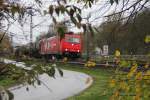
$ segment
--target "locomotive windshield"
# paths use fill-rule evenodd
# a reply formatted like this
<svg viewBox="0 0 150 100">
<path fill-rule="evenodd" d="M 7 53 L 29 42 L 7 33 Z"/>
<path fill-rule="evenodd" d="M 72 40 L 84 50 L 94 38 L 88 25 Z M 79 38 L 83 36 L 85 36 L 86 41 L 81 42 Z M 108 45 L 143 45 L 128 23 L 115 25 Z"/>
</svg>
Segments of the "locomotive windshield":
<svg viewBox="0 0 150 100">
<path fill-rule="evenodd" d="M 80 42 L 79 38 L 69 37 L 67 39 L 66 37 L 66 42 L 79 43 L 80 43 Z"/>
</svg>

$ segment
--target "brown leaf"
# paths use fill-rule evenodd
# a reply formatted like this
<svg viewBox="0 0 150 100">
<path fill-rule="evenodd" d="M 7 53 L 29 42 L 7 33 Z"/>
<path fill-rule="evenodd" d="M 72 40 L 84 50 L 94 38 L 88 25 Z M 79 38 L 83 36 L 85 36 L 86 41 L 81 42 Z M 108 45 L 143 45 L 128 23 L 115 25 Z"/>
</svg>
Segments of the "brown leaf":
<svg viewBox="0 0 150 100">
<path fill-rule="evenodd" d="M 58 7 L 54 9 L 56 10 L 55 11 L 58 16 L 59 16 L 60 10 L 60 8 Z"/>
<path fill-rule="evenodd" d="M 71 17 L 71 21 L 76 25 L 77 23 L 76 19 L 73 17 Z"/>
<path fill-rule="evenodd" d="M 53 6 L 54 5 L 50 5 L 49 8 L 49 12 L 52 16 L 53 13 L 53 9 L 54 11 Z"/>
<path fill-rule="evenodd" d="M 57 24 L 57 22 L 55 18 L 53 16 L 52 18 L 54 23 Z"/>
<path fill-rule="evenodd" d="M 78 23 L 76 24 L 78 28 L 81 28 L 81 25 L 82 24 Z"/>
<path fill-rule="evenodd" d="M 61 13 L 63 13 L 67 10 L 66 9 L 62 4 L 60 7 Z"/>
<path fill-rule="evenodd" d="M 69 13 L 72 18 L 75 12 L 73 9 L 70 9 L 70 13 Z"/>
<path fill-rule="evenodd" d="M 82 17 L 78 14 L 77 15 L 78 21 L 81 22 L 82 21 Z"/>
<path fill-rule="evenodd" d="M 82 27 L 85 33 L 86 30 L 86 24 L 82 24 Z"/>
</svg>

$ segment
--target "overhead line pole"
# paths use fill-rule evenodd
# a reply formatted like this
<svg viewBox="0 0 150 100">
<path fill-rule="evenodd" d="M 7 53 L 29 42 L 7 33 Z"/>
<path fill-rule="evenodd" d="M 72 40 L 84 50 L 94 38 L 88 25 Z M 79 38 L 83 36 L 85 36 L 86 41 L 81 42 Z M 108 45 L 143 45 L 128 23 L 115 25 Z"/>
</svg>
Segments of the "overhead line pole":
<svg viewBox="0 0 150 100">
<path fill-rule="evenodd" d="M 30 57 L 32 53 L 32 45 L 33 33 L 33 29 L 32 31 L 33 27 L 33 14 L 32 9 L 31 7 L 30 14 Z"/>
<path fill-rule="evenodd" d="M 11 48 L 12 46 L 11 50 L 12 54 L 14 50 L 13 49 L 13 36 L 15 35 L 11 34 L 10 35 L 10 36 Z"/>
<path fill-rule="evenodd" d="M 89 39 L 89 26 L 90 22 L 89 24 L 89 19 L 91 15 L 89 14 L 87 18 L 84 18 L 87 20 L 86 27 L 86 61 L 89 61 L 90 56 L 89 51 L 90 53 L 89 46 L 89 42 L 90 44 Z"/>
</svg>

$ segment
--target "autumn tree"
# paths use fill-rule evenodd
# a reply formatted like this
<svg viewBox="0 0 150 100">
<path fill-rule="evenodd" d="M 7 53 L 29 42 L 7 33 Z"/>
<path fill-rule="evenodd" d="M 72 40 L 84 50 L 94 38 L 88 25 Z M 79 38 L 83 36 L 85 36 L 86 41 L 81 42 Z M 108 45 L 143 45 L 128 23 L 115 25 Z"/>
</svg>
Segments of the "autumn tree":
<svg viewBox="0 0 150 100">
<path fill-rule="evenodd" d="M 127 25 L 123 20 L 118 21 L 119 17 L 113 16 L 106 21 L 102 23 L 100 27 L 98 28 L 99 30 L 99 32 L 96 37 L 98 38 L 96 40 L 98 44 L 101 48 L 104 44 L 108 44 L 111 52 L 109 53 L 113 54 L 113 53 L 117 48 L 120 49 L 123 54 L 148 54 L 149 48 L 148 44 L 145 43 L 144 40 L 146 36 L 150 33 L 149 26 L 149 13 L 150 13 L 149 9 L 145 9 L 136 16 L 136 19 L 130 19 L 130 20 Z"/>
</svg>

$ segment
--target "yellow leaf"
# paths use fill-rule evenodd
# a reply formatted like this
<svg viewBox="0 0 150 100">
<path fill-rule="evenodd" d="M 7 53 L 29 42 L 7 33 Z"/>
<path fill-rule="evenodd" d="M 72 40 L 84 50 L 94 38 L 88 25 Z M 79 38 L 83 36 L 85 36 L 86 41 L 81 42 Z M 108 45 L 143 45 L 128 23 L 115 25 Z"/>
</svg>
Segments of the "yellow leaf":
<svg viewBox="0 0 150 100">
<path fill-rule="evenodd" d="M 120 84 L 120 88 L 124 90 L 126 90 L 127 84 L 123 81 L 121 81 Z"/>
<path fill-rule="evenodd" d="M 134 98 L 133 96 L 134 100 L 141 100 L 140 95 L 137 94 Z"/>
<path fill-rule="evenodd" d="M 135 79 L 141 80 L 142 78 L 142 72 L 138 72 L 135 77 Z"/>
<path fill-rule="evenodd" d="M 145 43 L 150 43 L 150 35 L 147 35 L 145 38 Z"/>
<path fill-rule="evenodd" d="M 145 68 L 149 68 L 150 67 L 148 63 L 143 67 Z"/>
<path fill-rule="evenodd" d="M 127 74 L 127 78 L 131 78 L 132 77 L 134 73 L 132 72 L 130 72 Z"/>
<path fill-rule="evenodd" d="M 113 78 L 110 82 L 110 87 L 114 87 L 116 83 L 116 80 L 114 79 Z"/>
<path fill-rule="evenodd" d="M 115 51 L 115 56 L 118 57 L 120 56 L 120 51 L 118 50 Z"/>
<path fill-rule="evenodd" d="M 116 97 L 120 96 L 119 95 L 119 91 L 116 91 L 114 95 Z"/>
</svg>

